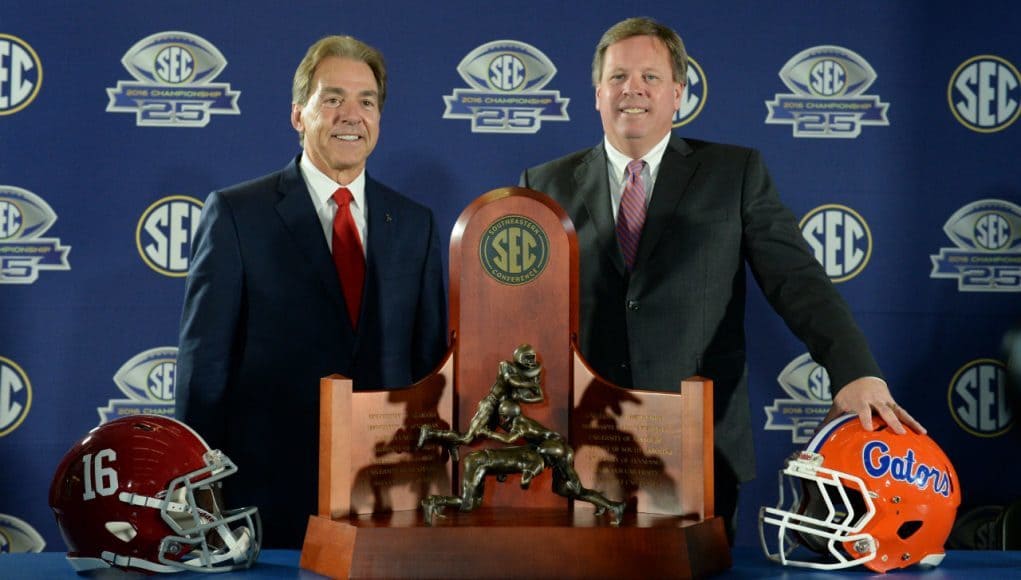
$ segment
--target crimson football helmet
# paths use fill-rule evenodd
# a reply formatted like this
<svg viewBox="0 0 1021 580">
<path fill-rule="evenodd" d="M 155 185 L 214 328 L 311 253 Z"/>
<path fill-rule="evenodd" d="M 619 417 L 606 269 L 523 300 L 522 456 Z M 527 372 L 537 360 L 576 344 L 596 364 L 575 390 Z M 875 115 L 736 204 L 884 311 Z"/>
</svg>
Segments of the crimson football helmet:
<svg viewBox="0 0 1021 580">
<path fill-rule="evenodd" d="M 167 416 L 139 415 L 112 420 L 95 428 L 69 450 L 57 468 L 49 491 L 49 502 L 68 548 L 67 559 L 75 570 L 80 572 L 113 567 L 150 572 L 199 571 L 222 571 L 250 567 L 257 558 L 261 541 L 261 526 L 256 507 L 222 510 L 221 481 L 238 470 L 234 463 L 219 450 L 211 450 L 202 438 L 186 424 Z"/>
<path fill-rule="evenodd" d="M 865 431 L 856 415 L 845 415 L 823 427 L 813 438 L 806 449 L 788 459 L 780 474 L 780 499 L 776 508 L 762 507 L 759 514 L 760 541 L 767 557 L 782 564 L 828 570 L 862 565 L 877 573 L 918 564 L 936 566 L 944 557 L 944 544 L 951 530 L 960 501 L 959 481 L 950 460 L 930 437 L 909 430 L 903 435 L 895 434 L 879 416 L 873 417 L 874 432 Z"/>
</svg>

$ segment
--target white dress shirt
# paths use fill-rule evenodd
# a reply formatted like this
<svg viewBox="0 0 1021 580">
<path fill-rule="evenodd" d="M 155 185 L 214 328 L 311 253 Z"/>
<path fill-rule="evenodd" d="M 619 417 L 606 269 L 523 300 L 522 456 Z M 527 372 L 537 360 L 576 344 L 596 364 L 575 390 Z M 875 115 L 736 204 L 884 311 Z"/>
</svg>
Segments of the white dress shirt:
<svg viewBox="0 0 1021 580">
<path fill-rule="evenodd" d="M 303 154 L 299 163 L 300 171 L 308 189 L 325 237 L 328 246 L 332 253 L 333 224 L 338 205 L 331 199 L 335 191 L 340 187 L 345 187 L 351 192 L 353 199 L 350 205 L 350 210 L 360 237 L 363 253 L 366 253 L 367 226 L 365 192 L 365 174 L 364 169 L 350 184 L 343 186 L 337 183 L 323 173 Z"/>
<path fill-rule="evenodd" d="M 604 146 L 607 157 L 609 188 L 614 221 L 616 221 L 625 183 L 625 174 L 626 168 L 631 159 L 613 147 L 604 135 Z M 658 173 L 665 150 L 671 136 L 669 132 L 663 139 L 641 158 L 646 164 L 642 173 L 642 180 L 646 194 L 646 208 L 649 205 Z"/>
</svg>

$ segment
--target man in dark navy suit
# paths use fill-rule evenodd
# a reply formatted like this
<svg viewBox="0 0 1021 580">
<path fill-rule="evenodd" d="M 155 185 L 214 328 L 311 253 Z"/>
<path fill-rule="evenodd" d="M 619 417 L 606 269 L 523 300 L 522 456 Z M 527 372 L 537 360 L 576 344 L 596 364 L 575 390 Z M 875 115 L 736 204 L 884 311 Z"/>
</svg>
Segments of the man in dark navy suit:
<svg viewBox="0 0 1021 580">
<path fill-rule="evenodd" d="M 280 171 L 208 195 L 196 234 L 181 323 L 175 413 L 239 465 L 238 479 L 225 491 L 234 505 L 258 505 L 264 526 L 265 547 L 300 548 L 309 516 L 316 511 L 317 486 L 319 378 L 336 372 L 353 379 L 355 388 L 402 387 L 426 376 L 446 353 L 446 306 L 438 231 L 432 212 L 368 176 L 365 162 L 376 145 L 386 90 L 385 66 L 380 52 L 351 37 L 330 36 L 312 45 L 294 75 L 291 121 L 300 138 L 304 151 Z M 353 274 L 334 259 L 359 267 Z"/>
</svg>

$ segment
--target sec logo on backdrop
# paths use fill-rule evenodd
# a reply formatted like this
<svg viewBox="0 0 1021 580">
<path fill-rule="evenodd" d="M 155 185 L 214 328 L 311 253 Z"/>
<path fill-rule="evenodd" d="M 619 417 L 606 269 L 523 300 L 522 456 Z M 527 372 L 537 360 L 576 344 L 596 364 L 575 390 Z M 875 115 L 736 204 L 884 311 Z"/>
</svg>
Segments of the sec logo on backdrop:
<svg viewBox="0 0 1021 580">
<path fill-rule="evenodd" d="M 951 380 L 948 392 L 948 402 L 952 416 L 961 428 L 970 434 L 980 437 L 997 437 L 1009 431 L 1013 424 L 1013 418 L 1006 391 L 1006 367 L 1001 361 L 990 359 L 977 359 L 969 362 L 959 369 Z"/>
<path fill-rule="evenodd" d="M 980 55 L 968 59 L 957 68 L 952 75 L 947 90 L 948 103 L 953 114 L 960 123 L 973 131 L 981 133 L 989 133 L 1001 131 L 1013 124 L 1021 113 L 1021 76 L 1015 66 L 1007 60 L 995 55 Z"/>
<path fill-rule="evenodd" d="M 868 225 L 862 216 L 849 207 L 836 204 L 828 204 L 811 210 L 800 222 L 803 236 L 813 251 L 816 258 L 824 268 L 828 277 L 834 282 L 843 282 L 855 277 L 862 272 L 870 259 L 872 248 L 872 237 Z"/>
<path fill-rule="evenodd" d="M 198 224 L 203 204 L 197 199 L 182 195 L 174 195 L 160 199 L 148 207 L 139 219 L 136 229 L 136 243 L 138 251 L 145 264 L 158 273 L 171 277 L 184 277 L 188 273 L 192 241 Z"/>
<path fill-rule="evenodd" d="M 13 114 L 22 110 L 34 101 L 41 88 L 43 76 L 42 65 L 39 57 L 31 45 L 19 38 L 8 34 L 0 33 L 0 116 Z"/>
<path fill-rule="evenodd" d="M 28 414 L 32 404 L 32 387 L 28 376 L 20 366 L 10 359 L 0 356 L 0 437 L 10 434 L 20 426 Z"/>
<path fill-rule="evenodd" d="M 689 56 L 686 78 L 686 85 L 679 110 L 675 112 L 673 119 L 673 127 L 677 128 L 686 125 L 694 120 L 701 112 L 708 96 L 708 85 L 704 71 L 698 63 Z"/>
</svg>

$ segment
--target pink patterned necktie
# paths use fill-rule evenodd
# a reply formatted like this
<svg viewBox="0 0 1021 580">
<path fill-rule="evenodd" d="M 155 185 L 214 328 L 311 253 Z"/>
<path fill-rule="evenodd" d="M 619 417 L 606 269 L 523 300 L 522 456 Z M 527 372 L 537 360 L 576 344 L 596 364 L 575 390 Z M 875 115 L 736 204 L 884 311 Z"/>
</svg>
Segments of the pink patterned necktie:
<svg viewBox="0 0 1021 580">
<path fill-rule="evenodd" d="M 616 227 L 616 232 L 628 272 L 633 269 L 642 230 L 646 216 L 646 196 L 641 174 L 645 164 L 642 159 L 629 161 L 625 174 L 626 179 L 618 212 Z"/>
<path fill-rule="evenodd" d="M 334 218 L 332 240 L 333 258 L 344 295 L 352 325 L 357 328 L 362 290 L 365 274 L 365 259 L 359 233 L 349 207 L 354 198 L 347 188 L 341 187 L 332 196 L 337 205 L 337 212 Z"/>
</svg>

